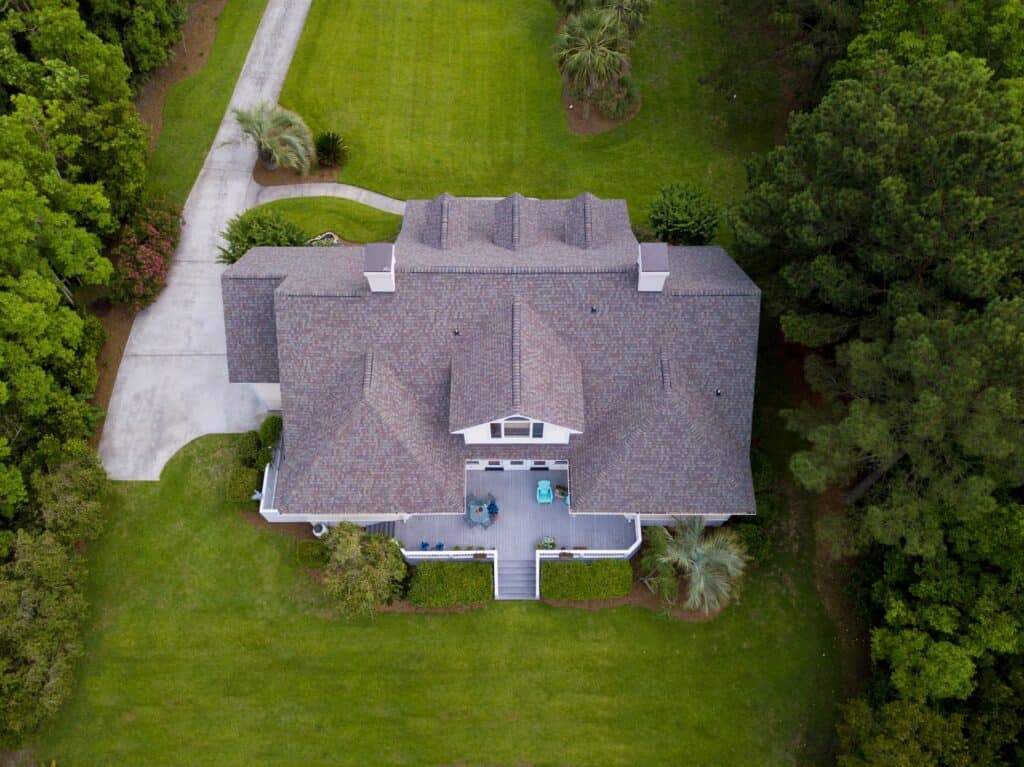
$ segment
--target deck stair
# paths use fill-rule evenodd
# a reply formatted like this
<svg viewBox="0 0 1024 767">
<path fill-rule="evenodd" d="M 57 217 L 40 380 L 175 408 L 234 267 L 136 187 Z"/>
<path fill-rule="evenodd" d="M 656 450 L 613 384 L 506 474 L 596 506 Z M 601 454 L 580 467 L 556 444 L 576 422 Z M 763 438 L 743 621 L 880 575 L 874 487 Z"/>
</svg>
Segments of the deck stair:
<svg viewBox="0 0 1024 767">
<path fill-rule="evenodd" d="M 535 564 L 533 560 L 505 560 L 499 558 L 497 570 L 498 584 L 498 600 L 536 600 L 536 581 Z"/>
<path fill-rule="evenodd" d="M 382 535 L 391 538 L 395 538 L 396 525 L 395 521 L 389 521 L 387 522 L 379 523 L 368 525 L 365 527 L 367 533 L 378 535 Z"/>
</svg>

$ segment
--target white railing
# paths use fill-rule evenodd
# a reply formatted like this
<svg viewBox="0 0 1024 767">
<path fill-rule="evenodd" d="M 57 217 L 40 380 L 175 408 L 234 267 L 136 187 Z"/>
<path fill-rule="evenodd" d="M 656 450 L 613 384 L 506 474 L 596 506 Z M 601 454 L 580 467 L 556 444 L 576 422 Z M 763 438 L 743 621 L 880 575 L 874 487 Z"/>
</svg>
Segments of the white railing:
<svg viewBox="0 0 1024 767">
<path fill-rule="evenodd" d="M 492 561 L 493 577 L 493 586 L 494 598 L 498 599 L 499 594 L 498 587 L 498 551 L 494 549 L 478 550 L 407 550 L 402 547 L 401 552 L 406 561 L 412 564 L 422 561 Z"/>
<path fill-rule="evenodd" d="M 271 462 L 266 465 L 264 472 L 259 509 L 260 514 L 266 518 L 278 514 L 275 505 L 275 501 L 277 474 L 277 449 L 275 448 Z"/>
<path fill-rule="evenodd" d="M 636 552 L 642 543 L 641 525 L 639 516 L 633 518 L 635 533 L 635 540 L 629 548 L 622 550 L 607 549 L 603 550 L 577 549 L 536 549 L 535 554 L 535 598 L 540 600 L 541 584 L 541 560 L 578 559 L 603 559 L 607 558 L 620 559 L 630 559 Z"/>
</svg>

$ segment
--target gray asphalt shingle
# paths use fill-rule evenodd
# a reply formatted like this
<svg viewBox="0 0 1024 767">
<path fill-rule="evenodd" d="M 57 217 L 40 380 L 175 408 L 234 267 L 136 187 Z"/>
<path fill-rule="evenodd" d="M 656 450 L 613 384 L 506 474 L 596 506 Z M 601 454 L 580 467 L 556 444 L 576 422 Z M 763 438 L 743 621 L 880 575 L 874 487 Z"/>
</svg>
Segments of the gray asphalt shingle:
<svg viewBox="0 0 1024 767">
<path fill-rule="evenodd" d="M 760 292 L 720 247 L 668 248 L 670 274 L 663 293 L 637 292 L 637 247 L 623 202 L 586 197 L 549 201 L 520 198 L 500 200 L 449 197 L 432 201 L 412 201 L 395 247 L 397 292 L 372 294 L 365 285 L 362 248 L 255 249 L 223 274 L 230 380 L 281 381 L 284 420 L 284 456 L 278 481 L 277 504 L 282 513 L 336 512 L 374 514 L 461 511 L 465 459 L 568 459 L 574 512 L 686 514 L 753 514 L 749 451 Z M 566 445 L 468 445 L 449 431 L 515 412 L 583 431 Z M 581 249 L 566 240 L 590 243 Z"/>
</svg>

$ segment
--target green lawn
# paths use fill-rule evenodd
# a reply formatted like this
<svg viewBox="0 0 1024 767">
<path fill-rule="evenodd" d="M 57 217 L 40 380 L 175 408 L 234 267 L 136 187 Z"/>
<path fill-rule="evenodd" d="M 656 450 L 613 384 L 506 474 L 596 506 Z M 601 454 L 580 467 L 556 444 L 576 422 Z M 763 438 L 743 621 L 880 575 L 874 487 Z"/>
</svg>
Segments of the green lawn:
<svg viewBox="0 0 1024 767">
<path fill-rule="evenodd" d="M 551 57 L 557 17 L 552 0 L 315 0 L 280 100 L 302 114 L 315 130 L 333 129 L 344 135 L 352 150 L 341 180 L 405 199 L 430 197 L 447 190 L 454 194 L 501 195 L 516 191 L 540 197 L 572 196 L 586 189 L 600 196 L 627 197 L 635 221 L 643 219 L 646 203 L 666 181 L 687 180 L 705 185 L 719 200 L 733 200 L 744 184 L 743 161 L 771 144 L 776 103 L 738 105 L 708 92 L 698 81 L 734 48 L 715 18 L 716 3 L 691 0 L 660 0 L 633 50 L 633 68 L 644 102 L 640 114 L 625 126 L 600 136 L 574 136 L 568 131 L 560 96 L 560 79 Z"/>
<path fill-rule="evenodd" d="M 169 91 L 164 105 L 163 124 L 156 149 L 150 160 L 147 193 L 152 197 L 166 200 L 180 206 L 184 204 L 212 144 L 265 7 L 267 0 L 230 0 L 217 20 L 216 38 L 208 60 L 202 71 L 192 77 L 178 83 Z"/>
<path fill-rule="evenodd" d="M 361 243 L 391 241 L 398 235 L 403 217 L 348 200 L 328 197 L 309 197 L 281 200 L 265 204 L 260 208 L 275 210 L 299 226 L 312 237 L 325 231 L 331 231 L 350 243 Z"/>
<path fill-rule="evenodd" d="M 834 636 L 817 598 L 806 561 L 794 561 L 782 572 L 752 573 L 740 603 L 709 624 L 680 623 L 633 607 L 596 612 L 503 602 L 464 614 L 388 614 L 371 621 L 345 622 L 325 611 L 317 587 L 295 562 L 294 541 L 279 532 L 255 529 L 221 500 L 235 438 L 215 435 L 191 443 L 167 465 L 160 483 L 118 483 L 106 532 L 89 552 L 91 620 L 73 698 L 32 750 L 36 761 L 66 765 L 435 765 L 792 765 L 824 763 L 830 746 L 838 678 Z"/>
</svg>

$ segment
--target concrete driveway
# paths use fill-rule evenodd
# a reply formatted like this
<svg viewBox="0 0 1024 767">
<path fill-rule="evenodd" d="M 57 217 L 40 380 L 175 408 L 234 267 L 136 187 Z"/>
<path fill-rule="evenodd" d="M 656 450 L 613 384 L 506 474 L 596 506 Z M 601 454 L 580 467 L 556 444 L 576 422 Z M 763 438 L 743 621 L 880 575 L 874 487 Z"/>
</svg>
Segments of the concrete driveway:
<svg viewBox="0 0 1024 767">
<path fill-rule="evenodd" d="M 228 219 L 246 210 L 247 201 L 256 199 L 251 174 L 256 157 L 255 145 L 244 140 L 231 115 L 231 108 L 251 106 L 261 101 L 276 102 L 305 21 L 311 0 L 269 0 L 218 133 L 184 208 L 182 237 L 170 270 L 167 288 L 153 305 L 136 316 L 114 387 L 99 449 L 104 466 L 113 479 L 156 480 L 167 461 L 183 446 L 202 434 L 243 431 L 256 427 L 268 410 L 281 407 L 277 385 L 228 384 L 225 343 L 219 276 L 224 267 L 216 263 L 221 231 Z"/>
</svg>

